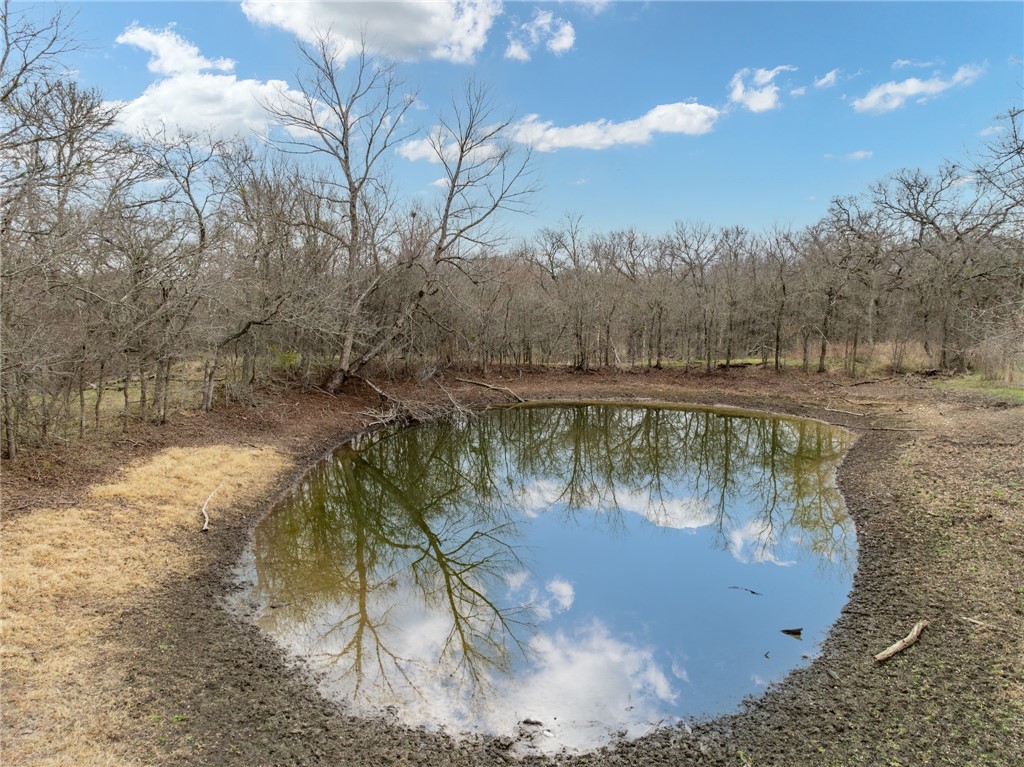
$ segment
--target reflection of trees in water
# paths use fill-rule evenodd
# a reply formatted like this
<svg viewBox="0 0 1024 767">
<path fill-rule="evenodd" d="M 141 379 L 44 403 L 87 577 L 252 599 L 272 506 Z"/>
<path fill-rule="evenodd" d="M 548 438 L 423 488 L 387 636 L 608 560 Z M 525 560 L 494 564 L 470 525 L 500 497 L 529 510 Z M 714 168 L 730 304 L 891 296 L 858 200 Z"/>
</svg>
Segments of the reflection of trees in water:
<svg viewBox="0 0 1024 767">
<path fill-rule="evenodd" d="M 334 656 L 336 670 L 351 676 L 356 694 L 368 674 L 387 685 L 395 674 L 411 684 L 407 666 L 419 659 L 402 657 L 391 649 L 395 635 L 389 626 L 396 600 L 415 595 L 421 607 L 448 616 L 451 626 L 438 658 L 474 682 L 482 681 L 485 669 L 504 666 L 523 608 L 499 607 L 487 590 L 519 563 L 511 543 L 515 537 L 514 524 L 502 508 L 486 505 L 463 461 L 461 438 L 450 426 L 434 429 L 415 429 L 371 441 L 363 450 L 340 448 L 331 460 L 319 463 L 287 501 L 287 509 L 277 509 L 256 530 L 257 586 L 271 603 L 288 603 L 288 611 L 275 612 L 270 619 L 296 625 L 315 625 L 319 616 L 330 615 L 330 624 L 319 629 L 320 654 Z"/>
<path fill-rule="evenodd" d="M 601 523 L 621 527 L 624 507 L 636 512 L 636 498 L 643 500 L 642 512 L 654 525 L 677 526 L 681 490 L 687 494 L 692 526 L 713 525 L 724 547 L 739 528 L 752 540 L 754 560 L 772 559 L 777 543 L 791 541 L 829 567 L 849 568 L 852 530 L 831 476 L 849 437 L 823 424 L 700 412 L 592 405 L 504 408 L 465 423 L 443 423 L 370 436 L 313 469 L 288 501 L 261 523 L 256 532 L 257 587 L 269 603 L 290 603 L 268 618 L 283 625 L 319 626 L 320 652 L 333 656 L 335 672 L 350 676 L 357 695 L 366 677 L 388 686 L 400 676 L 410 686 L 409 663 L 421 662 L 392 649 L 402 627 L 390 625 L 399 601 L 418 600 L 418 607 L 451 622 L 437 661 L 475 690 L 492 669 L 505 668 L 527 629 L 528 611 L 522 605 L 506 604 L 503 578 L 522 568 L 516 548 L 517 506 L 541 485 L 554 491 L 542 499 L 545 506 L 571 517 L 583 509 L 599 509 Z"/>
<path fill-rule="evenodd" d="M 656 524 L 670 524 L 673 504 L 678 504 L 680 491 L 702 504 L 723 545 L 728 545 L 728 532 L 743 522 L 755 531 L 759 558 L 770 558 L 776 545 L 787 539 L 829 567 L 849 568 L 853 533 L 842 499 L 833 481 L 834 470 L 850 440 L 848 435 L 826 424 L 695 411 L 586 405 L 556 408 L 532 407 L 506 409 L 481 427 L 495 433 L 491 450 L 502 452 L 502 459 L 491 463 L 519 467 L 519 492 L 524 496 L 539 477 L 551 480 L 561 490 L 556 504 L 570 514 L 585 508 L 598 508 L 613 519 L 625 505 L 622 496 L 647 498 L 647 517 Z"/>
</svg>

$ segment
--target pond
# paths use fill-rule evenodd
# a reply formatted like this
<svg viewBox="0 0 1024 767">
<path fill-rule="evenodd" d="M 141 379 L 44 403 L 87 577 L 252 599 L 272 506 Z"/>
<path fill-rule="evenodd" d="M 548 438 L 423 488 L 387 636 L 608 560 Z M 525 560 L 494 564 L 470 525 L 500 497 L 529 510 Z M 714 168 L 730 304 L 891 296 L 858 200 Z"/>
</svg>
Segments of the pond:
<svg viewBox="0 0 1024 767">
<path fill-rule="evenodd" d="M 337 449 L 256 526 L 253 549 L 243 563 L 244 600 L 257 611 L 259 625 L 320 673 L 324 690 L 359 713 L 391 717 L 404 724 L 513 737 L 523 751 L 590 750 L 621 737 L 636 737 L 662 725 L 728 712 L 813 656 L 847 599 L 855 563 L 856 535 L 833 476 L 853 436 L 823 423 L 736 412 L 592 403 L 496 408 L 473 417 L 372 433 Z"/>
</svg>

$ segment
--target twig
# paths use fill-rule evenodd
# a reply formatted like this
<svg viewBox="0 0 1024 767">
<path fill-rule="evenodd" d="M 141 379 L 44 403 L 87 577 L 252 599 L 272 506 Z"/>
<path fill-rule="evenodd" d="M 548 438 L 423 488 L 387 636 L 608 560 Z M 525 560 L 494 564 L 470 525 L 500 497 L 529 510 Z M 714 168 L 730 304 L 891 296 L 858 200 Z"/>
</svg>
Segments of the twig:
<svg viewBox="0 0 1024 767">
<path fill-rule="evenodd" d="M 998 631 L 1004 632 L 1009 631 L 1002 627 L 989 623 L 973 618 L 965 616 L 961 616 L 961 620 L 980 627 L 983 627 Z"/>
<path fill-rule="evenodd" d="M 763 593 L 744 587 L 738 586 L 729 586 L 728 589 L 739 590 L 744 591 L 750 593 L 751 595 L 755 595 L 759 596 Z"/>
<path fill-rule="evenodd" d="M 850 415 L 852 416 L 863 417 L 868 414 L 834 408 L 827 406 L 823 409 L 828 412 L 832 412 Z"/>
<path fill-rule="evenodd" d="M 470 411 L 459 403 L 453 396 L 440 382 L 435 379 L 436 385 L 444 392 L 455 408 L 457 412 L 466 415 L 470 415 L 472 411 Z"/>
<path fill-rule="evenodd" d="M 880 653 L 873 656 L 876 662 L 882 662 L 906 649 L 916 643 L 925 627 L 929 625 L 928 620 L 920 620 L 914 626 L 910 633 L 904 638 L 895 643 Z"/>
<path fill-rule="evenodd" d="M 207 497 L 201 508 L 201 512 L 204 517 L 204 524 L 201 530 L 203 532 L 208 532 L 210 519 L 207 509 L 208 504 L 214 495 L 224 483 L 223 480 Z"/>
<path fill-rule="evenodd" d="M 369 419 L 363 427 L 376 426 L 388 426 L 403 419 L 403 415 L 393 406 L 390 411 L 386 411 L 382 410 L 378 411 L 368 410 L 360 411 L 360 414 Z"/>
<path fill-rule="evenodd" d="M 854 387 L 868 384 L 885 382 L 893 380 L 902 376 L 898 375 L 894 375 L 887 378 L 862 380 L 862 381 L 847 384 L 848 387 Z"/>
<path fill-rule="evenodd" d="M 383 398 L 397 405 L 404 405 L 401 401 L 390 395 L 367 378 L 353 375 L 351 377 L 366 384 Z"/>
<path fill-rule="evenodd" d="M 507 387 L 496 386 L 474 380 L 459 378 L 454 378 L 454 380 L 465 383 L 478 386 L 497 391 L 503 391 L 507 393 L 520 403 L 524 403 L 526 399 L 524 399 Z"/>
<path fill-rule="evenodd" d="M 904 428 L 886 427 L 872 426 L 868 429 L 873 430 L 887 431 L 900 432 L 922 432 L 927 430 L 918 428 Z"/>
</svg>

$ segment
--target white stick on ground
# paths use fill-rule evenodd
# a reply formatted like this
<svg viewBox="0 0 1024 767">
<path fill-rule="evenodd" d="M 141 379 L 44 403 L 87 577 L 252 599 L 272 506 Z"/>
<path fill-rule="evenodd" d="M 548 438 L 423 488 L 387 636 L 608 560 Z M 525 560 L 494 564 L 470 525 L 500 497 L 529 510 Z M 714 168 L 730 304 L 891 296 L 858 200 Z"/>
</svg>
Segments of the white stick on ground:
<svg viewBox="0 0 1024 767">
<path fill-rule="evenodd" d="M 456 377 L 454 380 L 460 382 L 478 386 L 492 390 L 506 392 L 519 402 L 525 404 L 525 400 L 520 396 L 507 387 L 493 385 L 478 381 Z"/>
<path fill-rule="evenodd" d="M 925 627 L 929 625 L 928 620 L 921 620 L 916 623 L 908 636 L 895 643 L 880 653 L 873 656 L 876 662 L 882 662 L 904 650 L 916 643 Z"/>
<path fill-rule="evenodd" d="M 208 532 L 210 519 L 207 509 L 208 504 L 213 496 L 220 488 L 224 484 L 223 480 L 207 497 L 202 506 L 201 511 L 204 517 L 204 524 L 201 531 L 204 532 Z"/>
</svg>

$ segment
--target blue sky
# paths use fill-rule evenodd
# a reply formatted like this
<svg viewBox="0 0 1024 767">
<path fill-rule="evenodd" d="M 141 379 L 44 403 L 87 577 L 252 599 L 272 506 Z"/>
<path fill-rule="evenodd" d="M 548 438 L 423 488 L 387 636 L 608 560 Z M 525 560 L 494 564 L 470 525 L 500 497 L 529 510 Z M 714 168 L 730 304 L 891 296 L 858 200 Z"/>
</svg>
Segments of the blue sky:
<svg viewBox="0 0 1024 767">
<path fill-rule="evenodd" d="M 330 26 L 341 40 L 365 29 L 370 42 L 400 58 L 404 79 L 419 88 L 420 106 L 415 115 L 425 130 L 470 76 L 489 86 L 500 112 L 515 116 L 515 137 L 533 146 L 540 185 L 531 216 L 508 221 L 512 231 L 525 233 L 556 222 L 564 213 L 580 214 L 589 231 L 634 226 L 657 234 L 681 218 L 761 228 L 775 223 L 810 224 L 825 212 L 830 197 L 864 192 L 870 183 L 901 167 L 935 168 L 945 159 L 960 160 L 992 136 L 998 114 L 1023 99 L 1024 3 L 628 2 L 350 2 L 247 0 L 243 2 L 73 2 L 74 29 L 86 46 L 68 61 L 83 85 L 99 87 L 107 98 L 124 102 L 124 126 L 135 131 L 158 119 L 226 132 L 263 128 L 251 94 L 295 85 L 296 39 Z M 393 177 L 405 194 L 431 196 L 437 167 L 395 154 L 389 160 Z"/>
</svg>

